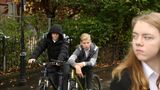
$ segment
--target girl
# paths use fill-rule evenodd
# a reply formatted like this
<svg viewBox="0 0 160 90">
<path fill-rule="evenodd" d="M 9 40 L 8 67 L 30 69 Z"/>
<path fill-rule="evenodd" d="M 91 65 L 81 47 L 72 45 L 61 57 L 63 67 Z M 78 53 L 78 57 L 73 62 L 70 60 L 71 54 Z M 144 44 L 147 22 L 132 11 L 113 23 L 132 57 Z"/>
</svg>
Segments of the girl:
<svg viewBox="0 0 160 90">
<path fill-rule="evenodd" d="M 158 90 L 158 88 L 156 84 L 158 77 L 160 73 L 160 13 L 154 12 L 151 13 L 135 17 L 132 21 L 132 30 L 133 28 L 132 35 L 132 41 L 130 49 L 128 54 L 125 59 L 123 63 L 122 63 L 113 70 L 112 74 L 112 78 L 113 78 L 110 86 L 110 90 Z"/>
</svg>

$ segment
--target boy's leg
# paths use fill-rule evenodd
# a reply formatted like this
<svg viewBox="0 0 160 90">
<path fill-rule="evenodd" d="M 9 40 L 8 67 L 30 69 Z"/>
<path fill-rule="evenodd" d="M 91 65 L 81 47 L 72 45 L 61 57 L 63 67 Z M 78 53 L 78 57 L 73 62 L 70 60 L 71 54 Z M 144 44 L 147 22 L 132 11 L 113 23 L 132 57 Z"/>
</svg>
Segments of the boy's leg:
<svg viewBox="0 0 160 90">
<path fill-rule="evenodd" d="M 57 88 L 58 84 L 58 80 L 57 75 L 53 74 L 54 73 L 49 73 L 48 76 L 49 80 L 53 87 Z"/>
<path fill-rule="evenodd" d="M 71 68 L 70 70 L 70 64 L 66 63 L 63 65 L 62 71 L 63 69 L 63 81 L 61 82 L 63 82 L 62 86 L 63 86 L 62 90 L 67 90 L 68 88 L 68 83 L 69 75 L 71 71 L 70 72 Z"/>
<path fill-rule="evenodd" d="M 58 67 L 51 67 L 53 68 L 49 68 L 48 71 L 48 77 L 50 81 L 50 83 L 51 83 L 53 87 L 57 88 L 59 83 L 59 75 L 55 72 L 58 72 Z"/>
<path fill-rule="evenodd" d="M 68 76 L 70 75 L 64 75 L 63 78 L 62 83 L 63 81 L 62 86 L 63 87 L 62 90 L 67 90 L 68 88 Z"/>
<path fill-rule="evenodd" d="M 85 70 L 86 80 L 86 90 L 91 90 L 92 88 L 92 78 L 93 74 L 92 69 L 93 67 L 86 66 L 84 72 Z"/>
</svg>

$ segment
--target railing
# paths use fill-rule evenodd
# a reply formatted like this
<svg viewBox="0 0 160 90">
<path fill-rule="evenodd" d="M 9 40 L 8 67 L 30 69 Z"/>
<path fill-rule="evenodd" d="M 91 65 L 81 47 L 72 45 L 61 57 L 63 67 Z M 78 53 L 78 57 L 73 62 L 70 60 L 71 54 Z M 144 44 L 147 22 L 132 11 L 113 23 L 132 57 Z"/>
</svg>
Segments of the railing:
<svg viewBox="0 0 160 90">
<path fill-rule="evenodd" d="M 19 52 L 20 48 L 19 45 L 19 41 L 16 37 L 12 38 L 10 38 L 6 36 L 2 36 L 0 39 L 0 65 L 1 63 L 0 67 L 0 71 L 6 72 L 7 71 L 12 67 L 20 65 L 19 64 L 19 60 L 17 59 L 19 59 L 18 55 L 19 57 Z"/>
<path fill-rule="evenodd" d="M 1 36 L 0 39 L 0 72 L 5 72 L 3 73 L 10 72 L 15 69 L 18 69 L 20 62 L 20 39 L 17 37 L 11 37 Z M 29 53 L 32 52 L 36 45 L 35 46 L 36 42 L 36 41 L 34 37 L 29 37 L 27 43 L 26 41 L 26 46 L 27 54 L 30 55 Z"/>
</svg>

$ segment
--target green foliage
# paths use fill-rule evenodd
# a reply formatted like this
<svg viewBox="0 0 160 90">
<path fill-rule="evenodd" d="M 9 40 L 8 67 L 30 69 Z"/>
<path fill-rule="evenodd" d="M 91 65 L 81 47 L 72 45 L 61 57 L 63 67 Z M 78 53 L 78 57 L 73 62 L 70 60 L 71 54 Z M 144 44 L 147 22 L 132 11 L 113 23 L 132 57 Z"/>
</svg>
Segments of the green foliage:
<svg viewBox="0 0 160 90">
<path fill-rule="evenodd" d="M 100 47 L 105 47 L 108 43 L 110 44 L 113 42 L 122 43 L 120 44 L 128 43 L 131 39 L 131 21 L 134 16 L 144 13 L 152 11 L 160 11 L 160 4 L 159 0 L 56 0 L 56 4 L 50 3 L 47 2 L 55 2 L 52 0 L 39 0 L 46 3 L 45 4 L 37 2 L 34 0 L 33 4 L 34 3 L 32 8 L 34 13 L 28 13 L 32 15 L 25 14 L 24 19 L 24 24 L 23 28 L 25 33 L 25 38 L 26 42 L 29 36 L 33 36 L 35 35 L 40 36 L 45 32 L 47 32 L 48 25 L 47 20 L 47 13 L 54 14 L 52 15 L 56 17 L 53 17 L 54 23 L 58 23 L 62 24 L 65 31 L 64 32 L 72 38 L 72 46 L 70 47 L 75 47 L 79 42 L 79 38 L 81 34 L 85 32 L 90 33 L 93 41 L 95 43 Z M 19 19 L 12 17 L 1 16 L 0 21 L 0 33 L 1 33 L 7 36 L 14 37 L 18 37 L 20 40 L 20 26 Z M 17 51 L 19 50 L 20 52 L 20 47 L 17 43 Z M 19 55 L 19 52 L 17 52 L 16 55 Z M 12 57 L 16 54 L 10 55 Z M 47 7 L 46 6 L 46 5 L 51 5 Z M 14 47 L 10 47 L 10 49 L 12 48 Z M 74 17 L 79 16 L 76 18 Z M 58 19 L 61 18 L 61 20 Z M 26 0 L 29 1 L 31 0 Z M 30 8 L 29 11 L 31 10 Z M 47 9 L 52 9 L 50 10 Z M 60 9 L 65 9 L 63 10 Z"/>
<path fill-rule="evenodd" d="M 131 21 L 133 17 L 137 14 L 138 11 L 139 13 L 139 9 L 135 7 L 132 5 L 131 4 L 133 3 L 128 2 L 125 0 L 121 0 L 117 1 L 115 0 L 111 0 L 109 1 L 107 0 L 103 2 L 104 4 L 104 8 L 101 9 L 101 13 L 100 15 L 106 16 L 104 17 L 101 16 L 100 19 L 104 22 L 109 25 L 108 30 L 109 28 L 112 32 L 112 39 L 110 39 L 119 42 L 123 42 L 123 41 L 127 42 L 129 38 L 127 35 L 131 35 L 128 33 L 132 32 L 130 30 L 131 25 Z"/>
<path fill-rule="evenodd" d="M 157 0 L 56 0 L 56 5 L 51 5 L 51 8 L 47 8 L 47 10 L 49 9 L 54 9 L 52 8 L 56 6 L 56 7 L 53 13 L 54 13 L 56 17 L 59 15 L 64 19 L 60 21 L 58 21 L 58 18 L 54 18 L 54 20 L 58 22 L 63 25 L 66 30 L 66 33 L 70 36 L 74 37 L 75 39 L 74 43 L 78 43 L 80 34 L 84 32 L 87 32 L 91 34 L 94 42 L 99 44 L 97 45 L 101 46 L 104 46 L 107 42 L 111 42 L 115 41 L 118 43 L 126 43 L 130 41 L 131 37 L 131 21 L 133 17 L 144 12 L 153 11 L 159 11 L 160 9 L 160 2 Z M 43 3 L 44 1 L 46 5 L 50 5 L 53 0 L 49 0 L 49 1 L 42 0 Z M 80 17 L 77 19 L 73 18 L 77 15 Z M 37 23 L 36 25 L 42 25 L 41 23 Z M 72 15 L 66 15 L 65 17 L 65 13 L 70 14 Z M 41 7 L 46 7 L 41 4 L 40 8 Z M 60 8 L 61 8 L 65 9 L 61 11 Z M 66 7 L 68 7 L 68 11 L 67 9 L 65 10 Z M 36 8 L 37 6 L 33 7 Z M 51 11 L 53 10 L 48 10 Z"/>
<path fill-rule="evenodd" d="M 18 37 L 19 33 L 19 29 L 20 25 L 18 21 L 13 17 L 0 16 L 3 18 L 0 20 L 0 33 L 1 31 L 4 35 L 12 37 L 13 36 L 17 35 Z"/>
<path fill-rule="evenodd" d="M 26 15 L 24 19 L 25 25 L 26 26 L 24 26 L 26 30 L 25 31 L 27 37 L 28 35 L 31 36 L 37 35 L 38 36 L 42 35 L 45 31 L 46 32 L 48 27 L 47 26 L 48 22 L 47 24 L 47 19 L 46 15 L 41 12 L 37 12 L 36 14 L 30 15 Z"/>
<path fill-rule="evenodd" d="M 90 33 L 93 39 L 93 42 L 97 43 L 100 47 L 103 47 L 108 42 L 112 42 L 116 40 L 118 42 L 128 42 L 130 39 L 130 23 L 127 22 L 130 22 L 132 18 L 135 13 L 131 10 L 130 12 L 130 5 L 126 5 L 129 4 L 121 1 L 114 1 L 110 0 L 110 1 L 107 0 L 105 1 L 89 2 L 91 0 L 84 0 L 86 1 L 80 0 L 82 1 L 75 1 L 70 3 L 69 6 L 70 4 L 73 8 L 76 7 L 81 6 L 81 10 L 82 8 L 83 12 L 81 12 L 78 20 L 76 19 L 65 19 L 63 22 L 63 24 L 66 30 L 66 33 L 72 37 L 74 37 L 75 41 L 72 43 L 78 43 L 80 34 L 86 32 Z M 74 4 L 75 3 L 78 5 L 74 6 Z"/>
<path fill-rule="evenodd" d="M 95 18 L 97 17 L 87 17 L 83 16 L 83 18 L 76 20 L 72 19 L 72 20 L 70 19 L 66 19 L 63 24 L 65 31 L 66 34 L 70 36 L 73 39 L 73 43 L 72 41 L 73 46 L 77 46 L 75 45 L 79 43 L 79 38 L 82 33 L 87 32 L 85 33 L 90 33 L 92 38 L 93 42 L 95 42 L 99 45 L 101 46 L 102 42 L 104 42 L 105 39 L 105 42 L 108 38 L 107 34 L 107 30 L 104 29 L 105 26 L 104 25 L 102 26 L 103 23 L 102 23 Z M 103 40 L 98 39 L 103 37 L 100 36 L 105 36 Z M 103 32 L 103 35 L 100 35 L 99 32 Z"/>
<path fill-rule="evenodd" d="M 79 44 L 79 37 L 81 33 L 86 32 L 90 33 L 93 39 L 93 43 L 94 42 L 99 45 L 98 46 L 103 48 L 105 45 L 110 43 L 111 44 L 114 42 L 121 44 L 126 44 L 127 47 L 131 39 L 131 31 L 132 33 L 131 26 L 131 22 L 132 18 L 140 14 L 152 11 L 159 11 L 160 9 L 160 2 L 157 0 L 95 0 L 94 2 L 90 0 L 76 0 L 71 2 L 71 0 L 65 0 L 65 5 L 71 8 L 73 8 L 79 10 L 80 8 L 80 12 L 78 13 L 79 17 L 78 19 L 70 18 L 64 19 L 64 21 L 59 23 L 62 23 L 66 31 L 65 32 L 74 39 L 72 43 L 74 47 L 78 42 Z M 118 50 L 121 51 L 123 50 Z"/>
<path fill-rule="evenodd" d="M 0 26 L 0 40 L 1 44 L 0 45 L 0 49 L 3 50 L 3 49 L 6 51 L 1 51 L 2 53 L 0 55 L 3 56 L 2 52 L 6 54 L 6 60 L 7 69 L 10 69 L 12 66 L 17 65 L 15 66 L 19 65 L 20 61 L 20 56 L 21 50 L 20 46 L 21 32 L 21 27 L 20 29 L 21 24 L 19 20 L 19 18 L 12 17 L 8 17 L 3 15 L 2 17 L 1 15 Z M 38 14 L 32 15 L 33 16 L 28 15 L 24 17 L 24 26 L 23 24 L 22 28 L 24 31 L 24 37 L 26 49 L 27 55 L 26 59 L 28 59 L 30 52 L 27 47 L 28 45 L 29 39 L 33 36 L 42 35 L 44 31 L 45 33 L 47 30 L 47 18 L 45 18 L 45 16 L 40 13 L 36 13 Z M 4 44 L 2 41 L 3 34 L 4 35 L 10 37 L 6 39 L 5 40 L 5 48 L 2 49 L 2 45 Z M 4 59 L 0 59 L 1 63 L 3 60 Z"/>
</svg>

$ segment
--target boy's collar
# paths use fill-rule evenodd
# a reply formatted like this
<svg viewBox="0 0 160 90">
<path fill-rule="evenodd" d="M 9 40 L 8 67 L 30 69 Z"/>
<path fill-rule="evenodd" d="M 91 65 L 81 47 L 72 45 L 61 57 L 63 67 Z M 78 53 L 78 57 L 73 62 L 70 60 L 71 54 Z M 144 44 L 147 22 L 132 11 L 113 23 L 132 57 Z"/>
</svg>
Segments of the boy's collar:
<svg viewBox="0 0 160 90">
<path fill-rule="evenodd" d="M 54 43 L 58 41 L 52 40 Z"/>
</svg>

